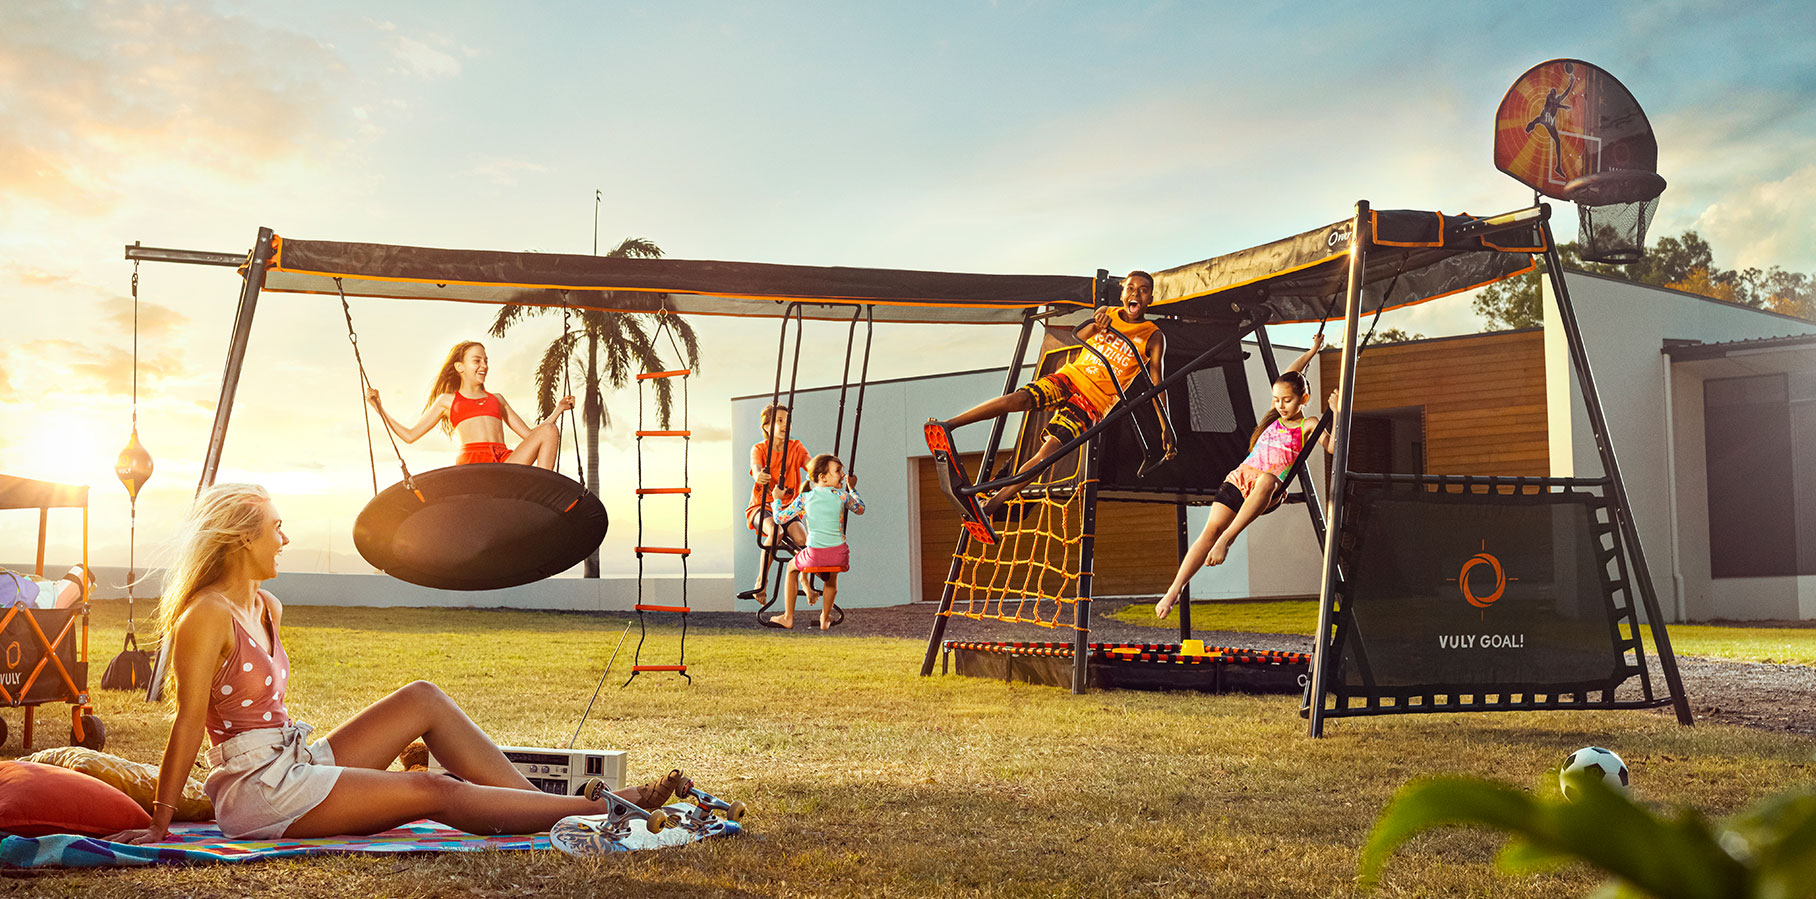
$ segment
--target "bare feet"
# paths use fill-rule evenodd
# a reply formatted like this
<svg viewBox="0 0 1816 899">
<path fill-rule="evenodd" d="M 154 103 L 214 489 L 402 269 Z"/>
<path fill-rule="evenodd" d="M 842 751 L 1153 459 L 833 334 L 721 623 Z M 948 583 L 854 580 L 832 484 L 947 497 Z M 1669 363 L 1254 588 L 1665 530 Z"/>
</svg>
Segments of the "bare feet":
<svg viewBox="0 0 1816 899">
<path fill-rule="evenodd" d="M 823 632 L 829 630 L 832 626 L 828 609 L 827 611 L 823 611 L 820 620 L 820 628 Z"/>
<path fill-rule="evenodd" d="M 773 616 L 768 620 L 780 627 L 787 629 L 792 629 L 793 625 L 792 618 L 785 615 Z"/>
<path fill-rule="evenodd" d="M 1222 564 L 1226 560 L 1228 553 L 1228 546 L 1220 541 L 1213 544 L 1209 551 L 1206 562 L 1206 566 L 1214 566 Z"/>
<path fill-rule="evenodd" d="M 1175 594 L 1169 593 L 1156 603 L 1155 610 L 1155 615 L 1157 619 L 1165 619 L 1176 602 L 1178 597 Z"/>
</svg>

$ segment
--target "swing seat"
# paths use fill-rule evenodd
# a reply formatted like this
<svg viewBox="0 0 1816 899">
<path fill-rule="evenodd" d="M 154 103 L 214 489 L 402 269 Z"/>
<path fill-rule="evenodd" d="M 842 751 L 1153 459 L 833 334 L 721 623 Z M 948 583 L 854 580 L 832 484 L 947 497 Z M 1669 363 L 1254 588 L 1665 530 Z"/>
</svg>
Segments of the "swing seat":
<svg viewBox="0 0 1816 899">
<path fill-rule="evenodd" d="M 579 564 L 600 546 L 608 529 L 608 516 L 599 498 L 574 481 L 553 471 L 516 463 L 476 463 L 431 470 L 386 489 L 368 503 L 355 521 L 354 543 L 362 558 L 391 577 L 429 588 L 467 591 L 501 589 L 545 579 Z"/>
</svg>

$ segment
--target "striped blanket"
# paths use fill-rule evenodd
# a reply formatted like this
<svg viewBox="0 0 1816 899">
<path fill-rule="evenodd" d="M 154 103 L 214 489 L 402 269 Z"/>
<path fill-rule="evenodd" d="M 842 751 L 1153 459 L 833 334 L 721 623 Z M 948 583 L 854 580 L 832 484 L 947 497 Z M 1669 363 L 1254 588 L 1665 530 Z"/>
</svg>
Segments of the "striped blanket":
<svg viewBox="0 0 1816 899">
<path fill-rule="evenodd" d="M 424 819 L 380 834 L 358 837 L 260 841 L 228 841 L 211 822 L 172 825 L 169 841 L 157 844 L 135 845 L 73 835 L 53 835 L 35 838 L 8 836 L 0 841 L 0 866 L 20 868 L 53 867 L 106 867 L 166 864 L 235 862 L 331 853 L 385 853 L 551 849 L 547 834 L 490 836 L 474 836 Z"/>
</svg>

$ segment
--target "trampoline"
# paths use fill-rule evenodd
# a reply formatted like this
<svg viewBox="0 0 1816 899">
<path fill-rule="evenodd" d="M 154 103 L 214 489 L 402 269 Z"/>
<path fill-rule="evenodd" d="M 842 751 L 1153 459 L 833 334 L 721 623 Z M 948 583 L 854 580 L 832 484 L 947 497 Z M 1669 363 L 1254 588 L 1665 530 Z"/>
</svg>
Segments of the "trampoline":
<svg viewBox="0 0 1816 899">
<path fill-rule="evenodd" d="M 1087 686 L 1098 688 L 1152 690 L 1190 690 L 1209 693 L 1301 694 L 1307 682 L 1311 657 L 1306 653 L 1206 646 L 1200 652 L 1186 653 L 1181 644 L 1087 643 Z M 1074 675 L 1074 645 L 1069 642 L 984 642 L 948 640 L 941 644 L 941 672 L 1058 687 L 1071 687 Z"/>
</svg>

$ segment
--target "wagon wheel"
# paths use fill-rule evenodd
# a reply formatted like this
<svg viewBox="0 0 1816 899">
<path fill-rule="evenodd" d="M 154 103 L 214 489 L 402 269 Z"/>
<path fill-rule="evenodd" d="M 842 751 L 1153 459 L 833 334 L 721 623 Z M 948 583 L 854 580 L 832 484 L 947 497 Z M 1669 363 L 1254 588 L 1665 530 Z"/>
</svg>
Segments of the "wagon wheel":
<svg viewBox="0 0 1816 899">
<path fill-rule="evenodd" d="M 105 744 L 106 736 L 105 728 L 100 718 L 92 714 L 84 714 L 81 719 L 81 723 L 84 734 L 84 739 L 78 741 L 73 727 L 70 734 L 70 744 L 98 751 L 102 750 Z"/>
</svg>

